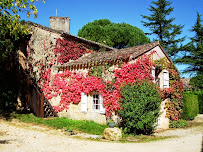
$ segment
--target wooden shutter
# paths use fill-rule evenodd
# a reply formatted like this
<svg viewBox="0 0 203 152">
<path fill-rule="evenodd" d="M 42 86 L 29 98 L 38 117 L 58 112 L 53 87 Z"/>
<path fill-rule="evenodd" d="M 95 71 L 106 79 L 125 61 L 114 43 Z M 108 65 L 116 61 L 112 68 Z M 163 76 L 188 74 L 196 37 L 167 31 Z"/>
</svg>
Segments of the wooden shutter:
<svg viewBox="0 0 203 152">
<path fill-rule="evenodd" d="M 155 79 L 155 68 L 156 67 L 152 66 L 152 77 L 154 78 L 153 82 L 155 83 L 156 82 Z"/>
<path fill-rule="evenodd" d="M 105 107 L 103 105 L 103 98 L 101 94 L 99 95 L 100 105 L 100 112 L 101 114 L 105 114 Z"/>
<path fill-rule="evenodd" d="M 163 82 L 163 88 L 169 88 L 169 74 L 168 70 L 164 69 L 163 72 L 164 81 Z"/>
<path fill-rule="evenodd" d="M 87 113 L 87 95 L 85 93 L 81 93 L 81 112 L 83 113 Z"/>
</svg>

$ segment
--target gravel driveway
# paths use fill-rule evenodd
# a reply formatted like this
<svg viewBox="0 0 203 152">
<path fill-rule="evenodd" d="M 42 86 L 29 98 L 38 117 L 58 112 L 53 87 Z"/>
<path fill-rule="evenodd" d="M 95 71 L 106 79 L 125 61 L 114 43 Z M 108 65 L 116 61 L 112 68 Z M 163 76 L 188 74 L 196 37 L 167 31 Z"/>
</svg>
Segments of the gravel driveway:
<svg viewBox="0 0 203 152">
<path fill-rule="evenodd" d="M 107 142 L 84 140 L 69 137 L 62 132 L 44 127 L 37 126 L 24 123 L 2 121 L 4 120 L 0 119 L 0 151 L 3 152 L 201 152 L 203 144 L 202 140 L 202 136 L 203 126 L 201 126 L 185 129 L 178 129 L 165 131 L 160 133 L 156 133 L 156 135 L 165 136 L 172 135 L 179 136 L 176 138 L 172 138 L 160 141 L 144 143 L 123 143 Z"/>
</svg>

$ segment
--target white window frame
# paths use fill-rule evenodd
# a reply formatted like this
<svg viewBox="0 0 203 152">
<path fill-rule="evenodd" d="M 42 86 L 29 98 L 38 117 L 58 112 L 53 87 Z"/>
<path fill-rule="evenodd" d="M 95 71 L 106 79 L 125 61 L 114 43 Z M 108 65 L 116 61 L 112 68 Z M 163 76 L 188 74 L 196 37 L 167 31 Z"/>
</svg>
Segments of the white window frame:
<svg viewBox="0 0 203 152">
<path fill-rule="evenodd" d="M 98 112 L 102 114 L 105 114 L 105 109 L 103 105 L 103 98 L 101 94 L 97 93 L 93 93 L 92 98 L 91 106 L 91 110 L 94 112 Z"/>
<path fill-rule="evenodd" d="M 156 78 L 155 74 L 156 70 L 154 66 L 152 66 L 152 70 L 151 73 L 153 78 L 154 78 L 153 82 L 156 83 Z"/>
<path fill-rule="evenodd" d="M 169 88 L 169 71 L 165 69 L 163 71 L 163 88 Z"/>
</svg>

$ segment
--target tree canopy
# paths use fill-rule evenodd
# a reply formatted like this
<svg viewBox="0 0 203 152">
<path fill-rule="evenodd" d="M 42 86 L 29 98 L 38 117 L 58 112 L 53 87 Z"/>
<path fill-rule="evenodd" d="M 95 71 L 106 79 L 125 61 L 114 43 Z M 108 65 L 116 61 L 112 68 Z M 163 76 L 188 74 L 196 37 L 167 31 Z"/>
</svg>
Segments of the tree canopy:
<svg viewBox="0 0 203 152">
<path fill-rule="evenodd" d="M 31 14 L 34 14 L 34 17 L 37 17 L 38 12 L 37 9 L 34 4 L 37 0 L 1 0 L 0 5 L 0 57 L 4 56 L 9 53 L 8 52 L 12 50 L 15 44 L 22 36 L 28 33 L 28 29 L 26 25 L 21 21 L 20 22 L 20 17 L 19 13 L 26 13 L 28 18 L 29 18 Z M 44 0 L 42 1 L 45 2 Z"/>
<path fill-rule="evenodd" d="M 201 16 L 197 11 L 197 17 L 196 22 L 190 31 L 195 33 L 194 37 L 190 38 L 190 42 L 186 44 L 181 52 L 183 52 L 183 56 L 176 60 L 176 62 L 182 64 L 186 64 L 190 66 L 186 69 L 183 71 L 186 73 L 196 72 L 199 75 L 203 75 L 203 27 L 201 23 L 202 21 Z"/>
<path fill-rule="evenodd" d="M 169 18 L 170 13 L 173 12 L 174 8 L 170 6 L 172 3 L 172 2 L 165 0 L 158 0 L 156 1 L 152 1 L 152 4 L 148 10 L 151 12 L 150 16 L 140 15 L 144 18 L 142 19 L 146 19 L 148 21 L 142 21 L 143 25 L 147 27 L 151 30 L 151 34 L 155 35 L 158 37 L 156 39 L 160 41 L 160 43 L 168 55 L 171 56 L 175 55 L 179 50 L 179 43 L 184 41 L 184 38 L 177 38 L 182 32 L 183 25 L 179 25 L 173 24 L 173 21 L 176 19 L 173 17 Z"/>
<path fill-rule="evenodd" d="M 95 20 L 85 25 L 79 30 L 78 35 L 78 36 L 107 45 L 111 47 L 118 48 L 118 49 L 123 48 L 130 47 L 142 44 L 148 43 L 151 41 L 150 40 L 145 34 L 142 30 L 134 26 L 130 25 L 126 23 L 112 23 L 110 20 L 106 19 L 102 19 L 98 20 Z"/>
</svg>

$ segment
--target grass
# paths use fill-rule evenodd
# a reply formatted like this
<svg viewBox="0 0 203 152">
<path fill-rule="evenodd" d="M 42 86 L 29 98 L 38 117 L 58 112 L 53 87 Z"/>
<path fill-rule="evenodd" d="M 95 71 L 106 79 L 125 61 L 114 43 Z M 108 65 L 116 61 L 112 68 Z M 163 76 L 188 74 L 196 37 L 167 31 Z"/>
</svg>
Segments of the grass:
<svg viewBox="0 0 203 152">
<path fill-rule="evenodd" d="M 57 129 L 75 130 L 90 134 L 101 135 L 103 132 L 106 127 L 107 129 L 107 125 L 103 125 L 96 123 L 92 121 L 74 120 L 73 120 L 66 118 L 57 118 L 49 119 L 39 118 L 31 114 L 13 114 L 11 117 L 11 119 L 14 118 L 19 120 L 23 122 L 25 122 L 39 124 L 50 127 Z"/>
<path fill-rule="evenodd" d="M 17 119 L 21 121 L 22 122 L 38 124 L 54 128 L 55 129 L 60 129 L 75 130 L 80 131 L 84 133 L 92 134 L 97 135 L 102 135 L 103 132 L 106 127 L 107 129 L 107 125 L 102 125 L 91 121 L 73 120 L 65 118 L 39 118 L 31 114 L 11 114 L 10 119 Z M 120 142 L 124 143 L 129 142 L 137 143 L 144 142 L 150 142 L 168 139 L 170 138 L 174 138 L 177 136 L 165 136 L 145 135 L 131 135 L 123 134 L 122 139 Z M 202 123 L 197 123 L 191 122 L 189 126 L 192 127 L 202 125 Z M 107 140 L 99 139 L 88 139 L 91 140 L 101 141 L 105 141 Z"/>
</svg>

